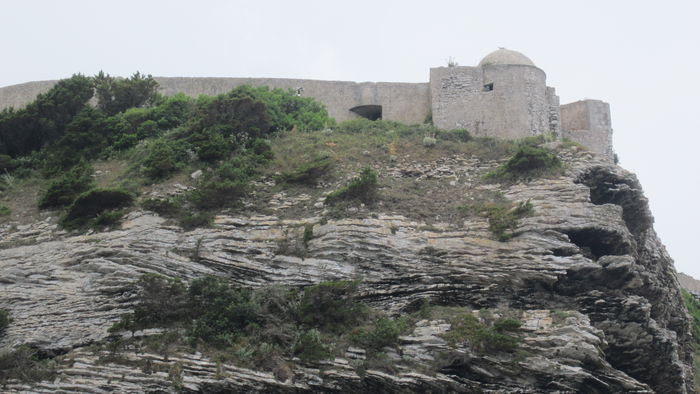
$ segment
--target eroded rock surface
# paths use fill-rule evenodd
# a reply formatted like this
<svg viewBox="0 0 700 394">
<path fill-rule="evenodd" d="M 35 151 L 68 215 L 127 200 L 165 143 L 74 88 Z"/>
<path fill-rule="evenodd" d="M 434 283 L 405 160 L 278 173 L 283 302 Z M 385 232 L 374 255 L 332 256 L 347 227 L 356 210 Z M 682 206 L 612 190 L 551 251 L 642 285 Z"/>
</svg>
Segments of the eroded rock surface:
<svg viewBox="0 0 700 394">
<path fill-rule="evenodd" d="M 461 224 L 424 223 L 374 207 L 366 218 L 323 219 L 323 204 L 316 203 L 308 216 L 290 220 L 261 215 L 217 216 L 214 227 L 186 232 L 150 212 L 133 211 L 118 230 L 77 236 L 64 233 L 46 221 L 22 228 L 0 227 L 0 307 L 10 310 L 13 320 L 0 342 L 4 352 L 26 343 L 58 358 L 58 374 L 54 380 L 35 383 L 9 382 L 5 390 L 35 392 L 311 392 L 460 392 L 515 393 L 584 392 L 693 393 L 688 325 L 671 259 L 655 234 L 647 202 L 634 175 L 587 154 L 566 154 L 566 176 L 510 185 L 473 186 L 501 190 L 510 201 L 532 201 L 535 214 L 522 220 L 513 240 L 498 243 L 489 232 L 485 218 L 466 218 Z M 188 280 L 208 274 L 222 275 L 246 287 L 273 284 L 302 286 L 328 280 L 361 279 L 361 299 L 394 315 L 406 312 L 428 297 L 433 304 L 516 312 L 524 327 L 518 356 L 487 355 L 447 343 L 441 335 L 451 327 L 445 320 L 421 320 L 392 355 L 412 364 L 393 373 L 356 368 L 364 350 L 351 348 L 345 356 L 310 365 L 291 359 L 291 370 L 283 376 L 216 362 L 201 354 L 157 355 L 135 349 L 121 353 L 117 360 L 105 350 L 94 350 L 87 345 L 107 340 L 109 327 L 134 308 L 134 284 L 143 273 L 155 273 Z M 484 167 L 467 158 L 426 168 L 392 169 L 384 177 L 444 177 L 452 186 L 467 179 L 472 182 Z M 273 213 L 308 200 L 309 196 L 274 195 Z M 311 225 L 314 237 L 304 242 L 304 230 Z"/>
</svg>

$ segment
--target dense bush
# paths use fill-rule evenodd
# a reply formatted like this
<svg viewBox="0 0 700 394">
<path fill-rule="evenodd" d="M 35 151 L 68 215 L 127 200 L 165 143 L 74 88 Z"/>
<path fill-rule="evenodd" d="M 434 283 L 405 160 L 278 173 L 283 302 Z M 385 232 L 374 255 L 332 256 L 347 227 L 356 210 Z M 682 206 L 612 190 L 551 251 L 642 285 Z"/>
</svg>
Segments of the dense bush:
<svg viewBox="0 0 700 394">
<path fill-rule="evenodd" d="M 329 118 L 325 107 L 320 103 L 311 98 L 298 96 L 292 90 L 272 89 L 265 87 L 254 88 L 244 87 L 240 89 L 251 89 L 254 95 L 260 99 L 267 106 L 270 117 L 272 132 L 290 130 L 296 127 L 301 131 L 307 131 L 320 130 L 329 125 L 333 125 L 333 120 Z"/>
<path fill-rule="evenodd" d="M 546 175 L 554 172 L 562 167 L 562 163 L 556 155 L 548 149 L 528 144 L 522 144 L 515 153 L 508 161 L 486 175 L 487 178 L 507 180 L 514 180 L 525 177 Z"/>
<path fill-rule="evenodd" d="M 298 309 L 298 318 L 300 323 L 313 327 L 317 327 L 327 331 L 338 332 L 356 324 L 366 317 L 366 308 L 354 300 L 358 283 L 353 281 L 334 281 L 325 282 L 306 288 Z"/>
<path fill-rule="evenodd" d="M 342 200 L 356 199 L 362 201 L 363 203 L 370 204 L 375 201 L 378 187 L 378 174 L 370 168 L 368 167 L 362 169 L 359 176 L 351 180 L 349 184 L 329 194 L 326 198 L 326 202 L 332 204 Z"/>
<path fill-rule="evenodd" d="M 78 228 L 91 224 L 98 224 L 105 219 L 99 217 L 104 213 L 126 207 L 132 204 L 133 200 L 133 196 L 128 192 L 116 189 L 93 189 L 78 196 L 65 213 L 60 220 L 60 224 L 66 228 Z"/>
<path fill-rule="evenodd" d="M 450 329 L 443 335 L 448 342 L 453 346 L 466 342 L 472 349 L 482 352 L 486 352 L 501 351 L 510 352 L 517 348 L 520 339 L 512 334 L 518 331 L 521 325 L 519 321 L 511 319 L 497 319 L 491 327 L 479 321 L 479 319 L 470 312 L 466 312 L 453 317 L 450 321 Z"/>
<path fill-rule="evenodd" d="M 11 213 L 11 211 L 9 207 L 2 205 L 0 205 L 0 217 L 5 216 L 9 216 Z"/>
<path fill-rule="evenodd" d="M 384 317 L 375 321 L 369 329 L 357 329 L 352 334 L 353 342 L 360 346 L 375 352 L 379 351 L 385 347 L 395 346 L 398 342 L 399 336 L 406 333 L 409 326 L 408 322 L 405 318 L 391 319 Z"/>
<path fill-rule="evenodd" d="M 167 177 L 184 167 L 188 160 L 186 146 L 179 141 L 163 138 L 151 142 L 147 147 L 147 155 L 141 162 L 141 167 L 144 175 L 153 180 L 159 180 Z"/>
<path fill-rule="evenodd" d="M 90 189 L 94 186 L 93 176 L 93 168 L 84 160 L 79 163 L 50 184 L 48 188 L 40 198 L 38 205 L 41 209 L 66 206 L 72 203 L 78 195 Z"/>
<path fill-rule="evenodd" d="M 315 361 L 331 357 L 337 350 L 337 346 L 352 328 L 365 323 L 370 316 L 368 307 L 356 300 L 357 283 L 344 281 L 336 282 L 325 282 L 299 290 L 273 286 L 255 290 L 234 285 L 224 278 L 209 276 L 193 280 L 187 289 L 179 281 L 157 275 L 148 274 L 142 277 L 138 284 L 140 302 L 133 313 L 122 317 L 121 321 L 113 327 L 112 331 L 125 329 L 132 330 L 154 327 L 171 327 L 183 330 L 193 343 L 207 344 L 220 348 L 230 346 L 234 349 L 243 349 L 250 354 L 246 361 L 267 365 L 266 356 L 297 356 L 306 361 Z M 405 322 L 380 319 L 367 330 L 362 343 L 378 348 L 394 345 L 398 336 L 405 328 Z"/>
<path fill-rule="evenodd" d="M 272 154 L 269 144 L 260 140 L 250 142 L 250 147 L 244 151 L 240 151 L 238 155 L 220 164 L 216 170 L 208 173 L 197 188 L 188 195 L 188 199 L 199 209 L 211 209 L 237 205 L 238 201 L 247 191 L 250 180 L 256 173 L 270 161 Z"/>
<path fill-rule="evenodd" d="M 67 125 L 71 122 L 73 117 L 83 109 L 93 94 L 93 85 L 92 78 L 77 74 L 70 78 L 58 81 L 47 93 L 39 94 L 35 100 L 22 109 L 16 110 L 11 109 L 0 111 L 0 153 L 7 154 L 13 157 L 22 156 L 53 142 L 64 134 Z"/>
<path fill-rule="evenodd" d="M 298 356 L 301 360 L 308 361 L 317 361 L 330 358 L 332 353 L 330 347 L 323 342 L 320 331 L 312 328 L 300 334 L 295 342 L 292 350 L 294 355 Z"/>
<path fill-rule="evenodd" d="M 46 172 L 51 173 L 58 173 L 64 169 L 68 168 L 75 165 L 82 159 L 93 159 L 98 157 L 99 155 L 110 143 L 106 118 L 102 112 L 89 106 L 87 106 L 77 114 L 66 127 L 65 133 L 51 146 L 46 151 L 47 158 L 46 165 Z"/>
<path fill-rule="evenodd" d="M 98 100 L 98 108 L 108 115 L 113 115 L 133 107 L 138 107 L 151 105 L 155 100 L 157 96 L 158 84 L 150 74 L 146 76 L 137 72 L 128 78 L 116 78 L 104 73 L 101 71 L 94 77 L 95 93 Z"/>
<path fill-rule="evenodd" d="M 239 88 L 205 101 L 199 105 L 190 128 L 192 136 L 202 133 L 209 134 L 219 134 L 225 138 L 231 138 L 240 142 L 265 136 L 270 132 L 271 126 L 270 117 L 266 105 L 255 96 L 250 90 Z"/>
</svg>

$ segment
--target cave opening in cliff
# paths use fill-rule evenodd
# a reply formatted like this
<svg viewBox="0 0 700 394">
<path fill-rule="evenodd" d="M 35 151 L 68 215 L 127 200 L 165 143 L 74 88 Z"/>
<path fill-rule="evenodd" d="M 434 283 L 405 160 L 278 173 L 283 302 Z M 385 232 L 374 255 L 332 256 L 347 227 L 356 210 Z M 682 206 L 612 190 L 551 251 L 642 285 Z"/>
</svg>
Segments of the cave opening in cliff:
<svg viewBox="0 0 700 394">
<path fill-rule="evenodd" d="M 596 228 L 579 229 L 566 231 L 565 233 L 569 238 L 571 242 L 578 246 L 582 254 L 586 257 L 596 261 L 602 256 L 611 255 L 623 255 L 629 253 L 629 246 L 619 234 L 615 232 Z"/>
<path fill-rule="evenodd" d="M 623 219 L 631 233 L 637 235 L 650 228 L 653 223 L 653 219 L 647 209 L 646 200 L 641 193 L 639 185 L 634 184 L 603 168 L 595 168 L 582 175 L 576 182 L 588 186 L 590 190 L 590 200 L 594 205 L 614 204 L 623 207 Z"/>
<path fill-rule="evenodd" d="M 382 105 L 360 105 L 362 106 L 357 106 L 350 109 L 350 111 L 362 117 L 373 121 L 382 119 Z"/>
</svg>

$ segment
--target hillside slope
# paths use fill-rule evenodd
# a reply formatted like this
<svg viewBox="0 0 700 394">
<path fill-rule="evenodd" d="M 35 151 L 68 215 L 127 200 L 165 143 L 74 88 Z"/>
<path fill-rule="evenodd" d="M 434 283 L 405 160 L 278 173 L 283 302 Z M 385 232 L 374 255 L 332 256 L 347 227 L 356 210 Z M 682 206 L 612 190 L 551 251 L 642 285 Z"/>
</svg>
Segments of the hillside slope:
<svg viewBox="0 0 700 394">
<path fill-rule="evenodd" d="M 78 235 L 60 230 L 52 219 L 19 226 L 10 223 L 0 226 L 0 303 L 14 319 L 0 340 L 0 348 L 8 350 L 30 345 L 48 374 L 31 379 L 9 379 L 3 388 L 10 391 L 51 392 L 480 392 L 488 393 L 609 392 L 694 393 L 689 325 L 672 262 L 653 229 L 647 202 L 635 175 L 575 148 L 558 150 L 566 168 L 562 176 L 511 183 L 484 183 L 479 180 L 501 162 L 458 153 L 442 157 L 397 155 L 389 161 L 366 160 L 380 175 L 378 204 L 349 203 L 339 214 L 323 198 L 343 182 L 320 182 L 308 188 L 275 189 L 274 177 L 261 177 L 243 204 L 247 208 L 218 215 L 211 227 L 187 231 L 152 212 L 134 209 L 120 226 L 109 231 Z M 394 343 L 375 351 L 354 344 L 320 361 L 288 356 L 265 368 L 232 361 L 207 348 L 167 344 L 160 329 L 107 331 L 140 302 L 137 281 L 149 272 L 188 281 L 207 275 L 219 275 L 240 286 L 269 289 L 270 285 L 300 287 L 327 281 L 349 280 L 358 282 L 357 300 L 392 317 L 408 316 L 410 323 Z M 500 243 L 489 230 L 489 221 L 480 215 L 450 216 L 444 213 L 485 193 L 499 193 L 510 202 L 530 201 L 534 214 L 520 219 L 511 239 Z M 498 346 L 485 340 L 477 341 L 468 328 L 460 337 L 455 311 L 468 323 L 473 315 L 483 327 L 504 316 L 519 323 L 512 346 Z M 155 346 L 148 346 L 149 337 L 160 338 Z"/>
</svg>

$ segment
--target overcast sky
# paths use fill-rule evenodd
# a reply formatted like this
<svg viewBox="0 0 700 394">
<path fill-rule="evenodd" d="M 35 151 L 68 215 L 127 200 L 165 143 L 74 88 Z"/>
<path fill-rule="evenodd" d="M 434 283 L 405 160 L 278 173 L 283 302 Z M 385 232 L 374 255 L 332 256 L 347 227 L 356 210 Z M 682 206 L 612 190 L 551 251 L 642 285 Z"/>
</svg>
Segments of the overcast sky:
<svg viewBox="0 0 700 394">
<path fill-rule="evenodd" d="M 100 70 L 125 77 L 137 70 L 156 76 L 199 76 L 272 77 L 364 81 L 428 82 L 430 67 L 444 66 L 451 56 L 461 65 L 475 65 L 487 53 L 501 47 L 522 51 L 547 73 L 548 85 L 556 88 L 562 103 L 595 97 L 611 104 L 615 148 L 623 167 L 635 172 L 642 182 L 656 221 L 655 228 L 675 260 L 677 269 L 700 279 L 700 260 L 694 246 L 700 219 L 697 200 L 700 193 L 700 115 L 700 1 L 596 1 L 522 1 L 364 1 L 263 1 L 142 1 L 0 0 L 2 15 L 0 26 L 0 87 L 29 81 L 65 78 L 76 72 L 92 75 Z"/>
</svg>

